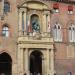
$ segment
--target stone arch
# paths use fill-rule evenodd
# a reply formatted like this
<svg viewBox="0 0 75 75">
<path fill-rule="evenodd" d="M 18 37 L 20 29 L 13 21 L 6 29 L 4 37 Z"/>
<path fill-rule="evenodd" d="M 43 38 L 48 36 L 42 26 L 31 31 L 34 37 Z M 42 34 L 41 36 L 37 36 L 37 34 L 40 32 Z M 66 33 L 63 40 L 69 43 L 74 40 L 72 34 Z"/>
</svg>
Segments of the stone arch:
<svg viewBox="0 0 75 75">
<path fill-rule="evenodd" d="M 5 52 L 1 52 L 0 55 L 3 54 L 9 55 L 7 56 L 10 57 L 11 62 L 12 60 L 12 59 L 9 53 L 4 51 Z"/>
<path fill-rule="evenodd" d="M 11 27 L 8 23 L 4 23 L 1 28 L 2 32 L 2 35 L 4 30 L 8 32 L 9 34 L 9 36 L 11 36 L 12 30 L 11 31 Z M 5 28 L 5 29 L 2 28 L 6 27 Z"/>
<path fill-rule="evenodd" d="M 8 53 L 4 52 L 0 54 L 0 74 L 8 75 L 12 75 L 12 61 L 11 57 Z"/>
<path fill-rule="evenodd" d="M 52 20 L 51 27 L 51 31 L 54 31 L 53 30 L 55 25 L 57 22 L 59 27 L 60 26 L 61 31 L 63 27 L 63 26 L 62 22 L 57 18 L 56 20 L 55 18 L 53 22 Z M 51 32 L 51 33 L 52 33 L 52 32 Z"/>
<path fill-rule="evenodd" d="M 31 52 L 30 57 L 30 72 L 33 74 L 42 74 L 42 63 L 43 53 L 41 51 L 35 50 Z"/>
<path fill-rule="evenodd" d="M 74 24 L 75 26 L 75 22 L 72 20 L 71 20 L 67 22 L 66 26 L 67 30 L 71 24 Z"/>
<path fill-rule="evenodd" d="M 10 28 L 10 25 L 7 23 L 5 23 L 2 25 L 2 29 L 4 26 L 8 26 L 6 27 Z"/>
<path fill-rule="evenodd" d="M 33 17 L 31 16 L 35 15 L 39 17 L 38 13 L 36 12 L 37 13 L 32 13 L 28 16 Z"/>
<path fill-rule="evenodd" d="M 14 61 L 13 56 L 11 52 L 7 50 L 2 50 L 1 52 L 0 50 L 0 54 L 5 53 L 6 53 L 11 57 L 12 61 L 13 64 Z"/>
<path fill-rule="evenodd" d="M 53 28 L 55 24 L 55 23 L 59 23 L 61 27 L 62 28 L 63 28 L 63 24 L 60 19 L 61 18 L 56 17 L 52 19 L 51 24 L 52 29 Z"/>
<path fill-rule="evenodd" d="M 37 2 L 38 3 L 47 5 L 44 1 L 40 0 L 39 1 L 37 0 L 31 1 L 33 0 L 28 0 L 24 2 L 27 2 L 25 3 L 32 2 Z"/>
<path fill-rule="evenodd" d="M 29 57 L 30 55 L 34 50 L 37 51 L 37 49 L 31 49 L 29 52 Z M 44 57 L 44 53 L 43 52 L 45 51 L 40 50 L 41 54 L 42 52 L 42 57 Z M 38 50 L 39 52 L 39 49 Z"/>
</svg>

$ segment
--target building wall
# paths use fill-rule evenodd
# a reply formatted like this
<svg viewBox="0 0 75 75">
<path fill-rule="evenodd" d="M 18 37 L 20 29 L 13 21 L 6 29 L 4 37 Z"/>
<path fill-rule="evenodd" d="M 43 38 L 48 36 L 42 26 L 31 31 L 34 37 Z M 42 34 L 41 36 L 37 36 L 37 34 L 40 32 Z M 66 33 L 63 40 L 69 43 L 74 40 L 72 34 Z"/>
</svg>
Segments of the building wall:
<svg viewBox="0 0 75 75">
<path fill-rule="evenodd" d="M 1 5 L 0 6 L 2 8 L 1 12 L 2 10 L 2 13 L 0 15 L 0 54 L 5 52 L 8 53 L 8 56 L 9 54 L 12 60 L 12 71 L 13 75 L 17 75 L 17 42 L 18 28 L 18 15 L 17 11 L 19 11 L 17 9 L 16 0 L 8 0 L 8 1 L 10 4 L 10 12 L 9 12 L 6 14 L 3 13 L 3 12 L 3 8 L 4 10 L 3 5 L 5 3 L 1 2 L 0 3 L 4 3 Z M 8 24 L 7 25 L 9 28 L 9 37 L 4 37 L 2 34 L 2 28 L 4 24 Z M 3 1 L 4 0 L 2 0 L 2 1 Z"/>
<path fill-rule="evenodd" d="M 74 43 L 70 43 L 68 40 L 68 27 L 71 22 L 73 22 L 75 25 L 75 5 L 71 5 L 74 7 L 74 13 L 73 15 L 69 15 L 67 12 L 67 6 L 71 4 L 61 3 L 59 3 L 59 13 L 51 13 L 51 28 L 54 24 L 54 22 L 58 21 L 61 25 L 62 29 L 63 41 L 61 42 L 56 42 L 54 43 L 55 49 L 55 70 L 57 75 L 64 75 L 71 71 L 73 75 L 75 74 L 75 59 L 74 61 L 75 57 L 75 45 Z M 4 17 L 3 20 L 0 20 L 0 35 L 2 32 L 2 26 L 6 23 L 7 23 L 10 30 L 9 29 L 10 33 L 10 36 L 8 38 L 4 38 L 1 34 L 0 39 L 0 53 L 6 52 L 7 53 L 10 55 L 13 61 L 13 70 L 12 68 L 14 75 L 16 75 L 17 71 L 18 70 L 14 70 L 17 69 L 17 45 L 16 41 L 17 43 L 18 29 L 18 11 L 17 6 L 20 2 L 19 0 L 15 1 L 17 0 L 11 0 L 11 1 L 9 0 L 11 7 L 11 11 L 9 13 L 5 14 L 4 15 L 2 10 L 3 10 L 2 8 L 0 15 Z M 51 11 L 53 8 L 53 4 L 58 2 L 46 1 L 44 1 L 49 7 Z M 2 7 L 3 9 L 3 4 Z M 0 6 L 1 8 L 1 4 Z"/>
<path fill-rule="evenodd" d="M 62 40 L 63 38 L 62 42 L 55 42 L 55 66 L 56 74 L 59 75 L 61 74 L 62 75 L 68 74 L 68 72 L 72 72 L 72 74 L 75 74 L 75 72 L 74 68 L 75 64 L 74 65 L 75 61 L 74 58 L 75 60 L 75 44 L 74 43 L 70 43 L 69 40 L 68 32 L 68 28 L 71 22 L 74 23 L 75 23 L 75 19 L 74 16 L 75 18 L 75 11 L 74 13 L 74 14 L 70 15 L 69 15 L 67 10 L 67 6 L 71 4 L 59 3 L 59 9 L 60 9 L 59 13 L 52 14 L 51 19 L 52 24 L 51 22 L 51 24 L 52 26 L 55 21 L 59 21 L 61 25 L 62 29 L 61 28 L 62 32 Z M 75 6 L 73 5 L 72 5 L 74 9 L 74 12 L 75 10 Z"/>
</svg>

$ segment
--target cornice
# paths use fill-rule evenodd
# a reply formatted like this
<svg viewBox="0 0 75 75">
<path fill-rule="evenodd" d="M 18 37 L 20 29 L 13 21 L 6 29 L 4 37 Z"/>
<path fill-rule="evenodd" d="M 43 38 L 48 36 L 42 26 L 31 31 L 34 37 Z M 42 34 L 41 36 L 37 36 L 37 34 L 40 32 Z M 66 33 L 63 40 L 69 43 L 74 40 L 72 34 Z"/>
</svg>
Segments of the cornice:
<svg viewBox="0 0 75 75">
<path fill-rule="evenodd" d="M 48 1 L 52 1 L 62 3 L 71 4 L 75 4 L 75 1 L 65 0 L 60 1 L 62 0 L 47 0 Z M 46 1 L 46 0 L 45 0 L 45 1 Z"/>
</svg>

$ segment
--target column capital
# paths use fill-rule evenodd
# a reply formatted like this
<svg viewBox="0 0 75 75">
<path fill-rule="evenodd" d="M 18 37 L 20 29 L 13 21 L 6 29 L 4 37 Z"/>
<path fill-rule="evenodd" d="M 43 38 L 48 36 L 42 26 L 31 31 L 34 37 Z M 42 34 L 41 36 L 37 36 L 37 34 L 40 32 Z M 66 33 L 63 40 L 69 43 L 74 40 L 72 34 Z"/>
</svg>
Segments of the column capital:
<svg viewBox="0 0 75 75">
<path fill-rule="evenodd" d="M 25 48 L 20 48 L 20 50 L 23 50 Z"/>
<path fill-rule="evenodd" d="M 43 60 L 45 60 L 47 58 L 43 56 L 42 59 Z"/>
<path fill-rule="evenodd" d="M 50 51 L 53 49 L 49 48 L 45 48 Z"/>
<path fill-rule="evenodd" d="M 19 12 L 26 12 L 27 10 L 27 8 L 21 8 L 20 7 Z"/>
<path fill-rule="evenodd" d="M 28 48 L 25 48 L 25 50 L 28 50 Z"/>
<path fill-rule="evenodd" d="M 22 10 L 26 13 L 27 12 L 27 8 L 24 8 L 24 10 Z"/>
<path fill-rule="evenodd" d="M 22 10 L 20 7 L 19 12 L 19 13 L 23 11 Z"/>
<path fill-rule="evenodd" d="M 49 15 L 50 13 L 51 12 L 46 10 L 42 13 L 45 15 Z"/>
</svg>

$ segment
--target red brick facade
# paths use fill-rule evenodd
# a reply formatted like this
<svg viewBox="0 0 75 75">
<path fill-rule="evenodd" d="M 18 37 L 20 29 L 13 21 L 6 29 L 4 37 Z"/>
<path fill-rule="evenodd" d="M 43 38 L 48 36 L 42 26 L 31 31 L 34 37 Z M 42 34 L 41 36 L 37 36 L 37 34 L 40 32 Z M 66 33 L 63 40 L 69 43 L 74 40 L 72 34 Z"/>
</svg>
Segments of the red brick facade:
<svg viewBox="0 0 75 75">
<path fill-rule="evenodd" d="M 69 40 L 68 33 L 69 35 L 68 30 L 69 26 L 72 22 L 75 26 L 75 4 L 65 3 L 56 2 L 52 1 L 44 1 L 44 3 L 46 3 L 49 7 L 50 9 L 48 10 L 51 10 L 51 28 L 53 28 L 53 24 L 54 26 L 55 22 L 59 22 L 61 26 L 62 36 L 62 42 L 56 42 L 54 43 L 55 49 L 55 74 L 58 75 L 66 75 L 69 73 L 67 72 L 72 72 L 72 75 L 74 75 L 75 73 L 75 41 L 74 43 L 70 43 Z M 17 71 L 13 70 L 15 69 L 17 69 L 17 44 L 18 30 L 18 11 L 17 6 L 24 0 L 8 0 L 8 1 L 10 4 L 10 12 L 9 12 L 6 14 L 1 13 L 0 15 L 2 16 L 0 22 L 0 54 L 4 52 L 8 53 L 11 56 L 13 65 L 13 69 L 12 68 L 13 72 L 13 75 L 16 75 L 17 73 Z M 7 25 L 9 28 L 9 34 L 10 36 L 6 38 L 1 35 L 2 33 L 2 28 L 4 24 L 8 24 Z M 59 4 L 59 11 L 58 13 L 54 13 L 53 10 L 53 4 L 55 3 Z M 69 5 L 73 6 L 73 14 L 68 14 L 68 7 Z M 69 51 L 68 48 L 72 49 L 72 51 Z M 14 67 L 15 66 L 16 64 L 16 67 Z"/>
</svg>

